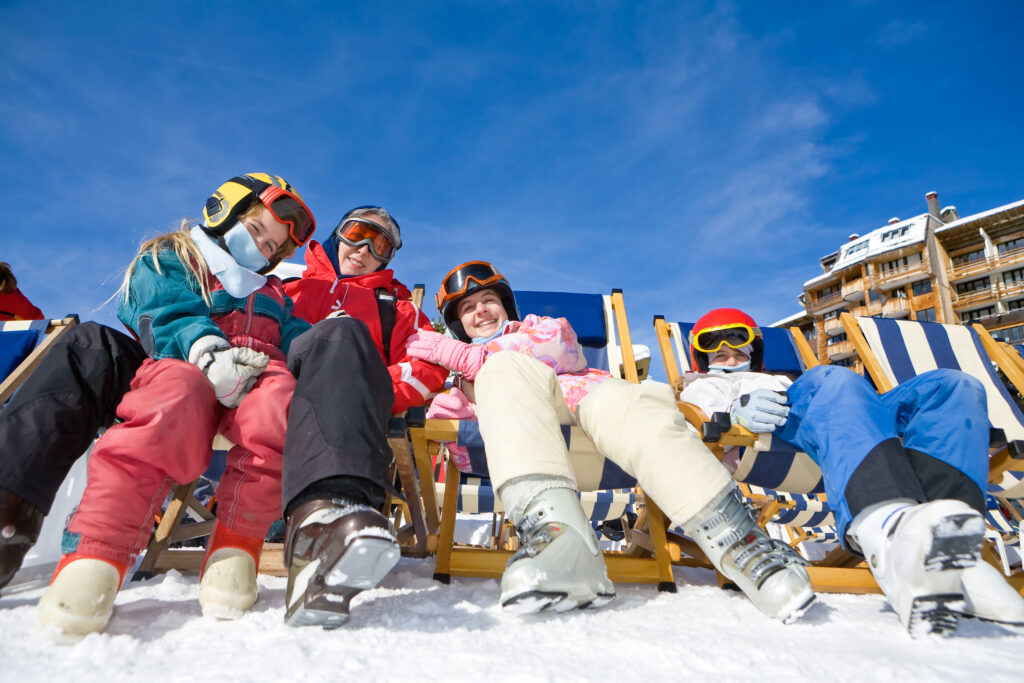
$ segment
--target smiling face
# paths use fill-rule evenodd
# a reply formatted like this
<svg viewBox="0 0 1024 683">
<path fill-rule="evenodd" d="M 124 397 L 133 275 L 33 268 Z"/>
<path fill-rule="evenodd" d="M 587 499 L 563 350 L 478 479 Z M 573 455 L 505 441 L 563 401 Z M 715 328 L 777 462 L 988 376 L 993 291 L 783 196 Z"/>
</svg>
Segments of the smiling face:
<svg viewBox="0 0 1024 683">
<path fill-rule="evenodd" d="M 721 348 L 711 357 L 710 364 L 715 365 L 722 365 L 730 367 L 734 367 L 743 363 L 749 359 L 746 354 L 738 350 L 723 344 Z"/>
<path fill-rule="evenodd" d="M 338 246 L 338 261 L 340 274 L 344 276 L 353 276 L 362 275 L 376 270 L 382 265 L 372 254 L 368 245 L 352 246 L 339 239 Z"/>
<path fill-rule="evenodd" d="M 506 312 L 500 297 L 494 290 L 485 289 L 470 293 L 459 301 L 456 310 L 458 318 L 462 324 L 467 335 L 471 338 L 489 337 L 499 330 L 509 318 Z"/>
<path fill-rule="evenodd" d="M 292 244 L 289 234 L 288 226 L 276 220 L 273 215 L 265 206 L 249 215 L 243 215 L 240 220 L 249 232 L 264 258 L 272 262 Z"/>
</svg>

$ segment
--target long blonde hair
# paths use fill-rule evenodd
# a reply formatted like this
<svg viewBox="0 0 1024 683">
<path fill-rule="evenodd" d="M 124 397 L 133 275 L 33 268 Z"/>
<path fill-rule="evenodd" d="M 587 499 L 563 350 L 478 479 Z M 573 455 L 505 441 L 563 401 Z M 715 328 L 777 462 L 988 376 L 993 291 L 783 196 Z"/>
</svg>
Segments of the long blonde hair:
<svg viewBox="0 0 1024 683">
<path fill-rule="evenodd" d="M 128 267 L 118 293 L 126 300 L 130 294 L 130 281 L 139 260 L 149 252 L 157 273 L 161 273 L 158 252 L 171 249 L 185 268 L 190 280 L 194 281 L 200 292 L 203 299 L 208 305 L 212 304 L 209 286 L 209 270 L 205 260 L 189 233 L 192 222 L 188 219 L 182 219 L 178 230 L 147 240 L 140 245 L 139 251 Z"/>
<path fill-rule="evenodd" d="M 178 230 L 147 240 L 140 245 L 139 252 L 129 265 L 121 285 L 114 296 L 120 295 L 124 298 L 129 297 L 129 283 L 137 263 L 146 253 L 150 253 L 157 273 L 161 273 L 157 253 L 162 250 L 173 250 L 181 263 L 185 266 L 187 272 L 199 288 L 202 298 L 209 305 L 213 305 L 209 287 L 209 270 L 206 262 L 190 234 L 190 228 L 194 223 L 191 219 L 183 218 Z M 299 246 L 289 237 L 278 249 L 274 257 L 279 261 L 291 257 Z M 239 220 L 257 215 L 267 208 L 259 201 L 255 201 L 239 218 Z"/>
</svg>

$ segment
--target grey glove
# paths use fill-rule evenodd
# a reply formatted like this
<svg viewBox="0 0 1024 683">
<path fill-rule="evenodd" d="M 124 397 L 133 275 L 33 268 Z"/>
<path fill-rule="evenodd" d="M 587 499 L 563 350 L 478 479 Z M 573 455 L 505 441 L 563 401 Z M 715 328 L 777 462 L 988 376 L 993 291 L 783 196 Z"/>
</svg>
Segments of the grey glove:
<svg viewBox="0 0 1024 683">
<path fill-rule="evenodd" d="M 258 377 L 268 365 L 270 358 L 266 354 L 247 347 L 231 347 L 226 349 L 210 350 L 203 353 L 196 365 L 202 370 L 213 386 L 218 401 L 227 408 L 236 408 L 256 382 Z"/>
<path fill-rule="evenodd" d="M 757 389 L 736 399 L 731 407 L 730 414 L 733 423 L 738 424 L 755 433 L 765 433 L 774 431 L 776 427 L 785 426 L 789 413 L 788 398 L 787 394 L 766 389 Z"/>
</svg>

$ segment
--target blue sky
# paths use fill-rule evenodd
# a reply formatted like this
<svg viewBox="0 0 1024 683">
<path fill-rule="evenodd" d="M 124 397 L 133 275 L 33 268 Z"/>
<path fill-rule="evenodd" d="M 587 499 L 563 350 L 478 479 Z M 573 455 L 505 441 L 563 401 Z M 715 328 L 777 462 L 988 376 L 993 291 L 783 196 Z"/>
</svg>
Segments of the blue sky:
<svg viewBox="0 0 1024 683">
<path fill-rule="evenodd" d="M 516 288 L 603 292 L 622 287 L 636 340 L 653 345 L 652 315 L 690 321 L 714 306 L 739 306 L 765 324 L 796 312 L 802 282 L 820 273 L 817 260 L 856 233 L 923 212 L 927 190 L 965 215 L 1024 198 L 1024 59 L 1017 35 L 1024 15 L 1022 3 L 850 2 L 499 2 L 33 2 L 0 4 L 0 191 L 7 209 L 0 259 L 12 263 L 23 290 L 50 316 L 73 313 L 117 325 L 111 297 L 140 240 L 173 228 L 182 216 L 199 216 L 206 197 L 224 180 L 242 171 L 269 171 L 284 176 L 303 194 L 319 220 L 321 240 L 349 207 L 370 203 L 387 205 L 402 224 L 405 246 L 393 263 L 401 281 L 426 284 L 431 295 L 449 267 L 474 257 L 495 261 Z"/>
</svg>

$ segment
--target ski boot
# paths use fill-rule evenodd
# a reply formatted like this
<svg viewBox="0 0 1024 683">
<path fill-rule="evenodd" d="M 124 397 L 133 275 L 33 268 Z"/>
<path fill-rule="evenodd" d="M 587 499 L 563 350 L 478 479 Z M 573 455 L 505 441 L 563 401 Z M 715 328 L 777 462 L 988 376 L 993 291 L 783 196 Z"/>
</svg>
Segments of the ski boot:
<svg viewBox="0 0 1024 683">
<path fill-rule="evenodd" d="M 380 512 L 368 506 L 328 500 L 313 500 L 301 505 L 289 516 L 286 535 L 285 558 L 288 569 L 285 622 L 292 626 L 320 625 L 325 629 L 337 628 L 348 620 L 350 599 L 361 591 L 375 587 L 399 560 L 399 546 L 388 521 Z"/>
<path fill-rule="evenodd" d="M 600 607 L 615 598 L 614 586 L 608 578 L 603 556 L 594 532 L 585 516 L 575 491 L 567 488 L 549 488 L 536 495 L 526 508 L 523 517 L 515 527 L 522 546 L 510 560 L 502 576 L 500 603 L 506 610 L 520 614 L 534 613 L 549 609 L 560 612 L 577 608 Z"/>
<path fill-rule="evenodd" d="M 1004 576 L 997 568 L 986 562 L 980 560 L 975 566 L 965 569 L 960 579 L 965 601 L 962 615 L 1011 626 L 1024 627 L 1024 598 L 1006 581 Z"/>
<path fill-rule="evenodd" d="M 220 619 L 237 619 L 253 606 L 258 596 L 257 572 L 264 539 L 248 537 L 232 532 L 217 521 L 208 543 L 200 580 L 199 601 L 203 614 Z"/>
<path fill-rule="evenodd" d="M 43 594 L 38 605 L 38 617 L 40 625 L 47 630 L 56 632 L 57 640 L 74 640 L 103 630 L 111 617 L 115 597 L 123 581 L 128 568 L 127 564 L 119 564 L 107 559 L 92 557 L 75 553 L 63 556 L 48 587 Z"/>
<path fill-rule="evenodd" d="M 682 525 L 721 574 L 736 585 L 762 612 L 785 623 L 792 623 L 808 609 L 815 598 L 808 575 L 804 567 L 807 563 L 796 551 L 786 544 L 771 538 L 757 525 L 753 514 L 735 485 L 729 485 L 723 490 L 695 516 Z"/>
<path fill-rule="evenodd" d="M 948 634 L 955 630 L 959 616 L 965 609 L 964 588 L 962 584 L 964 570 L 975 566 L 979 560 L 985 525 L 983 517 L 963 501 L 941 499 L 926 503 L 907 505 L 893 512 L 885 502 L 865 509 L 861 514 L 869 515 L 856 528 L 854 538 L 863 551 L 872 573 L 889 602 L 912 637 L 930 633 Z M 979 592 L 976 597 L 980 603 L 982 596 Z"/>
<path fill-rule="evenodd" d="M 0 489 L 0 589 L 7 585 L 18 571 L 26 554 L 37 540 L 45 515 L 43 511 L 30 502 L 11 492 Z"/>
</svg>

